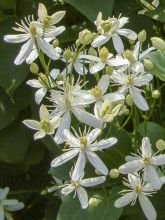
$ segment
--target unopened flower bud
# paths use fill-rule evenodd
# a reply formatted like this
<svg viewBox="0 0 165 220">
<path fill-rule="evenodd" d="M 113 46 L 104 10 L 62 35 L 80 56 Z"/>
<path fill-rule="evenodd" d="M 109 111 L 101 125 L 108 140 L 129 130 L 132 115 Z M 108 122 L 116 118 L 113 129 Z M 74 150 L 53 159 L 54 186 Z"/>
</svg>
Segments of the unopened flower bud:
<svg viewBox="0 0 165 220">
<path fill-rule="evenodd" d="M 113 67 L 111 66 L 107 66 L 106 69 L 106 74 L 111 75 L 112 75 L 113 71 Z"/>
<path fill-rule="evenodd" d="M 153 90 L 152 93 L 152 98 L 157 99 L 160 97 L 160 93 L 159 90 Z"/>
<path fill-rule="evenodd" d="M 84 31 L 79 32 L 79 40 L 81 44 L 85 45 L 90 44 L 93 38 L 93 34 L 91 33 L 92 32 L 87 29 L 82 30 Z"/>
<path fill-rule="evenodd" d="M 151 40 L 153 47 L 159 50 L 163 50 L 164 52 L 165 48 L 165 41 L 158 37 L 155 37 L 151 38 Z"/>
<path fill-rule="evenodd" d="M 138 37 L 139 42 L 140 40 L 140 43 L 144 43 L 146 39 L 146 31 L 145 30 L 141 30 L 143 31 L 139 32 Z"/>
<path fill-rule="evenodd" d="M 95 173 L 98 175 L 102 175 L 102 173 L 96 169 L 95 168 Z"/>
<path fill-rule="evenodd" d="M 47 76 L 44 74 L 43 73 L 39 73 L 38 78 L 39 82 L 44 86 L 48 85 L 47 84 Z"/>
<path fill-rule="evenodd" d="M 135 40 L 129 39 L 129 42 L 132 46 L 134 44 Z"/>
<path fill-rule="evenodd" d="M 109 54 L 109 52 L 107 48 L 105 47 L 104 47 L 100 49 L 99 52 L 99 56 L 103 63 L 107 61 Z"/>
<path fill-rule="evenodd" d="M 143 62 L 145 69 L 149 71 L 153 69 L 153 63 L 148 59 L 144 59 Z"/>
<path fill-rule="evenodd" d="M 114 179 L 119 177 L 120 173 L 118 169 L 111 169 L 109 173 L 109 176 Z"/>
<path fill-rule="evenodd" d="M 92 47 L 90 47 L 88 51 L 88 54 L 93 56 L 97 56 L 97 51 Z"/>
<path fill-rule="evenodd" d="M 125 100 L 127 105 L 130 106 L 134 105 L 133 104 L 133 99 L 132 95 L 129 94 L 127 95 Z"/>
<path fill-rule="evenodd" d="M 78 38 L 75 43 L 76 47 L 79 47 L 80 46 L 80 42 Z"/>
<path fill-rule="evenodd" d="M 33 63 L 30 64 L 30 69 L 31 73 L 36 74 L 38 74 L 39 70 L 39 68 L 37 64 L 33 62 Z"/>
<path fill-rule="evenodd" d="M 63 54 L 63 55 L 66 60 L 67 61 L 72 58 L 73 58 L 74 54 L 75 53 L 70 50 L 70 49 L 66 49 Z"/>
<path fill-rule="evenodd" d="M 130 110 L 129 109 L 125 109 L 121 112 L 125 115 L 128 116 L 130 114 Z"/>
<path fill-rule="evenodd" d="M 159 139 L 156 143 L 156 148 L 161 151 L 165 149 L 165 141 L 161 139 Z"/>
<path fill-rule="evenodd" d="M 131 50 L 126 50 L 125 52 L 124 50 L 123 56 L 128 59 L 131 63 L 134 63 L 135 61 L 135 59 Z"/>
<path fill-rule="evenodd" d="M 54 48 L 58 47 L 59 45 L 59 40 L 57 39 L 55 39 L 52 44 Z"/>
<path fill-rule="evenodd" d="M 91 197 L 89 200 L 89 206 L 92 207 L 96 207 L 100 204 L 98 203 L 101 203 L 101 200 L 96 198 Z"/>
</svg>

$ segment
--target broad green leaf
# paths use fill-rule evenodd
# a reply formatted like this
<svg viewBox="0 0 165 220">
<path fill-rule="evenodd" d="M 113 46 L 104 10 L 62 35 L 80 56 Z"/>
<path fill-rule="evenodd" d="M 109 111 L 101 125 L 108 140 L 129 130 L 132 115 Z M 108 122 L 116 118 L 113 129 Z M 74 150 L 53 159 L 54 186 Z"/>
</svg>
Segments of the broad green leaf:
<svg viewBox="0 0 165 220">
<path fill-rule="evenodd" d="M 11 9 L 15 8 L 15 1 L 13 0 L 1 0 L 0 3 L 0 7 L 4 8 L 5 9 Z"/>
<path fill-rule="evenodd" d="M 85 16 L 92 22 L 94 22 L 99 12 L 102 12 L 104 17 L 106 18 L 111 16 L 114 4 L 114 0 L 80 0 L 64 0 L 64 2 L 69 4 L 71 5 L 77 10 Z"/>
<path fill-rule="evenodd" d="M 160 126 L 161 125 L 154 123 L 156 122 L 148 122 L 146 123 L 140 123 L 137 128 L 138 131 L 141 136 L 141 137 L 145 137 L 145 136 L 149 137 L 151 142 L 154 148 L 156 142 L 158 139 L 162 139 L 165 140 L 165 129 Z"/>
<path fill-rule="evenodd" d="M 89 205 L 88 209 L 84 210 L 81 207 L 79 202 L 77 198 L 73 198 L 73 194 L 67 197 L 63 200 L 58 213 L 57 220 L 66 220 L 70 219 L 75 220 L 82 220 L 86 219 L 93 220 L 118 220 L 121 215 L 123 211 L 123 209 L 118 209 L 114 207 L 114 200 L 111 200 L 110 193 L 108 190 L 98 192 L 100 191 L 95 191 L 94 190 L 89 193 L 90 194 L 89 199 Z"/>
<path fill-rule="evenodd" d="M 159 8 L 157 9 L 156 9 L 152 11 L 147 11 L 146 10 L 145 15 L 157 21 L 163 22 L 164 24 L 165 20 L 165 8 Z"/>
<path fill-rule="evenodd" d="M 161 80 L 165 81 L 165 52 L 163 51 L 154 51 L 156 52 L 151 52 L 149 56 L 148 57 L 152 62 L 154 66 L 153 68 L 150 72 Z"/>
</svg>

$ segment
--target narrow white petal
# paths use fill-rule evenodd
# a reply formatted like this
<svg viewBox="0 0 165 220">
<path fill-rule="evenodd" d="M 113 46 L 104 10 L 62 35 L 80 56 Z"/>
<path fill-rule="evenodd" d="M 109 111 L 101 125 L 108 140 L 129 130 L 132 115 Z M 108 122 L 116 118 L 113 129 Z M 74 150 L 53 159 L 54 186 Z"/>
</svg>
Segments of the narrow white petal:
<svg viewBox="0 0 165 220">
<path fill-rule="evenodd" d="M 64 17 L 66 12 L 64 11 L 59 11 L 55 13 L 51 16 L 52 20 L 52 24 L 56 24 L 57 23 Z"/>
<path fill-rule="evenodd" d="M 57 167 L 65 163 L 73 158 L 79 153 L 79 149 L 75 148 L 77 149 L 68 150 L 70 151 L 66 152 L 53 160 L 51 163 L 51 167 Z"/>
<path fill-rule="evenodd" d="M 115 35 L 112 37 L 113 43 L 114 46 L 116 51 L 120 54 L 123 53 L 124 49 L 124 46 L 122 41 L 119 35 L 115 34 L 117 35 Z"/>
<path fill-rule="evenodd" d="M 106 166 L 103 162 L 95 153 L 91 152 L 87 152 L 86 154 L 89 161 L 98 171 L 104 175 L 108 175 L 108 170 Z"/>
<path fill-rule="evenodd" d="M 160 165 L 165 165 L 165 154 L 161 154 L 163 155 L 154 156 L 152 157 L 151 162 L 153 165 L 162 166 Z"/>
<path fill-rule="evenodd" d="M 135 197 L 135 193 L 134 192 L 131 192 L 127 193 L 115 201 L 114 205 L 116 208 L 120 208 L 125 206 L 129 204 L 133 201 Z"/>
<path fill-rule="evenodd" d="M 142 209 L 145 215 L 148 220 L 156 220 L 157 215 L 155 209 L 150 201 L 145 194 L 141 193 L 139 196 L 139 201 Z"/>
<path fill-rule="evenodd" d="M 12 216 L 9 212 L 6 211 L 5 214 L 6 220 L 14 220 Z"/>
<path fill-rule="evenodd" d="M 24 124 L 28 127 L 34 130 L 40 130 L 40 123 L 38 121 L 34 120 L 24 120 L 23 123 Z"/>
<path fill-rule="evenodd" d="M 128 65 L 129 63 L 127 62 L 129 61 L 123 58 L 119 55 L 120 56 L 116 56 L 116 58 L 113 58 L 109 59 L 107 63 L 108 65 L 118 67 L 119 66 Z"/>
<path fill-rule="evenodd" d="M 49 113 L 45 105 L 41 105 L 39 112 L 40 118 L 42 120 L 46 120 L 44 119 L 49 120 Z"/>
<path fill-rule="evenodd" d="M 117 143 L 117 139 L 115 138 L 109 138 L 109 139 L 98 141 L 100 142 L 95 143 L 90 145 L 91 148 L 95 148 L 99 150 L 101 150 L 106 149 L 111 147 L 115 144 Z"/>
<path fill-rule="evenodd" d="M 140 54 L 139 58 L 140 60 L 143 59 L 148 56 L 148 54 L 152 51 L 156 49 L 153 47 L 151 47 L 146 50 L 141 54 Z"/>
<path fill-rule="evenodd" d="M 101 35 L 97 37 L 96 38 L 92 43 L 91 46 L 94 47 L 98 47 L 104 44 L 109 41 L 110 37 L 104 36 L 105 35 Z"/>
<path fill-rule="evenodd" d="M 0 208 L 0 218 L 1 220 L 5 220 L 4 211 L 3 207 L 1 205 Z"/>
<path fill-rule="evenodd" d="M 78 197 L 82 208 L 85 209 L 88 207 L 88 197 L 87 193 L 84 188 L 80 186 L 80 187 L 77 188 L 77 195 Z"/>
<path fill-rule="evenodd" d="M 75 187 L 74 187 L 70 185 L 67 186 L 63 188 L 62 187 L 61 193 L 66 196 L 71 193 L 75 190 Z"/>
<path fill-rule="evenodd" d="M 65 29 L 65 27 L 64 26 L 60 26 L 60 27 L 55 28 L 57 27 L 51 27 L 51 30 L 47 29 L 49 30 L 46 30 L 46 33 L 45 31 L 44 36 L 46 41 L 46 38 L 54 39 L 54 38 L 62 33 Z M 52 40 L 47 40 L 47 42 L 51 41 Z"/>
<path fill-rule="evenodd" d="M 93 129 L 88 135 L 87 133 L 87 138 L 89 142 L 90 143 L 91 143 L 96 140 L 99 135 L 100 135 L 101 131 L 101 129 L 97 128 L 95 129 Z"/>
<path fill-rule="evenodd" d="M 48 16 L 47 14 L 47 10 L 45 6 L 43 5 L 45 4 L 39 3 L 38 12 L 38 16 L 41 21 L 43 21 L 44 18 Z"/>
<path fill-rule="evenodd" d="M 55 129 L 59 126 L 61 119 L 61 117 L 57 116 L 55 116 L 50 120 L 50 124 L 53 131 Z"/>
<path fill-rule="evenodd" d="M 32 87 L 37 88 L 41 88 L 42 86 L 42 84 L 38 81 L 40 80 L 32 79 L 34 80 L 29 80 L 25 83 L 31 86 Z"/>
<path fill-rule="evenodd" d="M 133 160 L 137 160 L 138 158 L 134 156 L 129 156 L 131 155 L 125 157 L 126 162 L 133 161 Z"/>
<path fill-rule="evenodd" d="M 4 199 L 3 201 L 2 199 L 2 204 L 5 206 L 12 206 L 17 204 L 18 202 L 18 200 L 14 199 Z"/>
<path fill-rule="evenodd" d="M 92 74 L 96 73 L 100 71 L 105 67 L 105 63 L 96 63 L 98 64 L 94 64 L 90 69 L 90 73 Z"/>
<path fill-rule="evenodd" d="M 33 48 L 29 55 L 26 59 L 26 63 L 29 64 L 31 64 L 38 56 L 38 52 L 36 48 Z"/>
<path fill-rule="evenodd" d="M 138 171 L 142 169 L 144 166 L 143 162 L 139 160 L 132 160 L 134 161 L 130 161 L 126 163 L 119 167 L 119 172 L 123 174 L 133 173 Z"/>
<path fill-rule="evenodd" d="M 151 165 L 149 165 L 145 167 L 145 172 L 147 176 L 148 181 L 151 183 L 152 187 L 159 190 L 160 189 L 162 185 L 161 180 L 157 172 L 155 167 Z"/>
<path fill-rule="evenodd" d="M 41 88 L 35 92 L 35 102 L 39 105 L 46 94 L 47 92 L 47 88 Z"/>
<path fill-rule="evenodd" d="M 80 146 L 80 142 L 79 141 L 70 131 L 71 130 L 65 129 L 63 133 L 63 137 L 65 142 L 70 143 L 68 144 L 72 145 L 76 147 L 79 147 Z"/>
<path fill-rule="evenodd" d="M 77 60 L 74 64 L 75 71 L 79 74 L 81 75 L 86 74 L 87 74 L 87 70 L 85 66 L 83 65 L 84 64 L 78 61 Z"/>
<path fill-rule="evenodd" d="M 104 98 L 108 99 L 110 102 L 110 103 L 113 102 L 120 101 L 126 98 L 125 97 L 123 94 L 122 94 L 118 92 L 113 92 L 115 93 L 109 93 L 104 95 Z"/>
<path fill-rule="evenodd" d="M 134 40 L 136 40 L 137 36 L 137 35 L 134 31 L 127 29 L 120 29 L 116 32 L 120 35 L 122 35 L 129 39 Z"/>
<path fill-rule="evenodd" d="M 84 178 L 81 182 L 81 185 L 85 187 L 90 187 L 98 185 L 103 183 L 104 181 L 105 183 L 106 177 L 104 176 L 98 176 L 100 177 L 96 177 L 85 179 Z"/>
<path fill-rule="evenodd" d="M 45 137 L 46 133 L 44 132 L 46 131 L 40 130 L 34 134 L 34 140 L 40 139 L 44 137 Z"/>
<path fill-rule="evenodd" d="M 140 87 L 144 85 L 148 85 L 148 84 L 153 78 L 153 76 L 152 75 L 148 73 L 149 74 L 146 74 L 136 77 L 134 81 L 134 85 Z"/>
<path fill-rule="evenodd" d="M 88 60 L 92 61 L 97 62 L 97 63 L 101 61 L 102 60 L 98 57 L 90 55 L 80 55 L 79 58 L 87 59 Z"/>
<path fill-rule="evenodd" d="M 120 19 L 119 17 L 119 21 L 120 25 L 119 23 L 119 28 L 123 27 L 127 22 L 128 24 L 128 18 L 126 17 L 121 17 Z"/>
<path fill-rule="evenodd" d="M 16 35 L 8 35 L 4 36 L 4 41 L 10 43 L 22 43 L 28 40 L 29 39 L 29 35 L 27 34 L 20 34 Z"/>
<path fill-rule="evenodd" d="M 145 111 L 149 110 L 149 107 L 143 96 L 142 96 L 140 92 L 136 87 L 132 86 L 131 85 L 130 92 L 133 97 L 134 104 L 140 109 L 143 111 Z"/>
<path fill-rule="evenodd" d="M 84 123 L 92 127 L 97 128 L 102 128 L 102 121 L 98 119 L 92 114 L 89 113 L 84 110 L 76 108 L 77 109 L 72 110 L 74 114 L 79 121 Z"/>
<path fill-rule="evenodd" d="M 0 189 L 0 200 L 1 200 L 5 199 L 7 195 L 9 192 L 9 187 L 5 187 L 4 189 Z"/>
<path fill-rule="evenodd" d="M 71 177 L 73 181 L 77 181 L 80 180 L 80 179 L 82 176 L 83 175 L 86 162 L 86 157 L 84 152 L 80 152 L 76 163 L 72 174 L 72 177 Z"/>
<path fill-rule="evenodd" d="M 151 157 L 152 153 L 152 150 L 150 141 L 148 137 L 144 137 L 142 140 L 142 144 L 141 149 L 143 158 L 144 157 Z"/>
<path fill-rule="evenodd" d="M 99 80 L 98 85 L 100 88 L 102 92 L 103 95 L 107 90 L 109 85 L 110 80 L 110 76 L 108 75 L 102 75 L 101 79 Z"/>
<path fill-rule="evenodd" d="M 29 55 L 32 49 L 33 45 L 33 40 L 29 39 L 24 45 L 23 44 L 18 55 L 15 59 L 14 64 L 19 65 L 23 63 Z"/>
<path fill-rule="evenodd" d="M 18 203 L 12 206 L 6 207 L 6 210 L 9 211 L 16 211 L 20 210 L 24 208 L 24 204 L 22 202 L 18 202 Z"/>
</svg>

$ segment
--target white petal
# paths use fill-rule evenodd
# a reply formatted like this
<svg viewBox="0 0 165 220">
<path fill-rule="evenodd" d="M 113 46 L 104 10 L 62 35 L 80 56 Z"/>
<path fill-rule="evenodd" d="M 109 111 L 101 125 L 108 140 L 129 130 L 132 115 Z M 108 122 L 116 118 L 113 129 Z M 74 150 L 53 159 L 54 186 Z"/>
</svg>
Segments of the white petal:
<svg viewBox="0 0 165 220">
<path fill-rule="evenodd" d="M 5 206 L 12 206 L 17 204 L 18 202 L 18 200 L 14 199 L 4 199 L 3 201 L 2 199 L 2 204 Z"/>
<path fill-rule="evenodd" d="M 130 192 L 128 193 L 127 193 L 115 201 L 114 205 L 116 208 L 120 208 L 129 204 L 133 201 L 135 197 L 135 193 L 134 192 Z"/>
<path fill-rule="evenodd" d="M 33 45 L 33 40 L 29 39 L 24 45 L 22 45 L 21 49 L 18 55 L 15 59 L 14 64 L 19 65 L 23 63 L 29 55 L 32 49 Z"/>
<path fill-rule="evenodd" d="M 104 181 L 105 183 L 106 177 L 104 176 L 98 176 L 100 177 L 96 177 L 85 179 L 84 178 L 81 182 L 81 185 L 85 187 L 90 187 L 98 185 L 103 183 Z"/>
<path fill-rule="evenodd" d="M 57 27 L 51 27 L 50 31 L 49 29 L 45 31 L 47 32 L 44 33 L 44 37 L 46 41 L 46 38 L 50 38 L 51 40 L 48 39 L 47 42 L 51 41 L 53 39 L 57 36 L 61 34 L 65 29 L 65 27 L 64 26 L 60 26 L 60 27 L 55 28 Z M 61 52 L 60 50 L 59 52 Z"/>
<path fill-rule="evenodd" d="M 129 39 L 134 40 L 136 40 L 137 36 L 137 35 L 134 31 L 127 29 L 120 29 L 116 32 L 120 35 L 122 35 Z"/>
<path fill-rule="evenodd" d="M 82 65 L 84 64 L 78 61 L 77 60 L 74 64 L 75 71 L 79 74 L 82 75 L 87 74 L 87 70 L 85 66 Z"/>
<path fill-rule="evenodd" d="M 40 130 L 40 123 L 38 121 L 34 120 L 24 120 L 23 123 L 24 124 L 28 127 L 34 130 Z"/>
<path fill-rule="evenodd" d="M 86 154 L 89 161 L 98 171 L 104 175 L 108 175 L 108 170 L 104 163 L 102 161 L 95 153 L 91 152 L 87 152 Z"/>
<path fill-rule="evenodd" d="M 43 5 L 45 4 L 39 3 L 38 12 L 38 16 L 41 21 L 43 21 L 44 18 L 48 16 L 47 14 L 47 10 L 45 6 Z"/>
<path fill-rule="evenodd" d="M 5 214 L 6 220 L 14 220 L 12 216 L 9 212 L 5 212 Z"/>
<path fill-rule="evenodd" d="M 132 160 L 134 161 L 130 161 L 126 163 L 119 167 L 119 172 L 123 174 L 133 173 L 138 171 L 142 169 L 144 166 L 143 162 L 139 160 Z"/>
<path fill-rule="evenodd" d="M 51 16 L 52 18 L 52 24 L 56 24 L 57 23 L 64 17 L 66 12 L 64 11 L 59 11 L 55 13 Z"/>
<path fill-rule="evenodd" d="M 22 202 L 18 202 L 18 203 L 12 206 L 6 207 L 7 211 L 16 211 L 20 210 L 24 208 L 24 204 Z"/>
<path fill-rule="evenodd" d="M 85 209 L 88 207 L 88 197 L 87 193 L 84 188 L 80 186 L 80 187 L 77 188 L 77 195 L 78 197 L 82 208 Z"/>
<path fill-rule="evenodd" d="M 154 165 L 161 166 L 161 165 L 165 165 L 165 154 L 161 154 L 163 155 L 153 156 L 151 160 L 153 162 L 150 162 Z"/>
<path fill-rule="evenodd" d="M 20 34 L 16 35 L 8 35 L 4 36 L 4 41 L 10 43 L 21 43 L 27 41 L 29 39 L 29 35 L 27 34 Z"/>
<path fill-rule="evenodd" d="M 70 131 L 71 130 L 65 129 L 63 133 L 63 137 L 65 142 L 70 143 L 68 144 L 72 145 L 76 147 L 79 147 L 80 146 L 80 142 L 79 141 Z"/>
<path fill-rule="evenodd" d="M 55 129 L 59 126 L 61 119 L 62 118 L 58 116 L 54 116 L 50 121 L 50 123 L 52 131 L 54 131 L 54 129 Z"/>
<path fill-rule="evenodd" d="M 33 48 L 29 55 L 26 59 L 26 63 L 29 64 L 31 64 L 38 56 L 38 52 L 36 48 Z"/>
<path fill-rule="evenodd" d="M 150 141 L 148 137 L 144 137 L 142 140 L 142 144 L 141 149 L 143 158 L 144 157 L 151 157 L 152 153 L 152 151 Z"/>
<path fill-rule="evenodd" d="M 70 151 L 66 152 L 53 160 L 51 163 L 51 167 L 57 167 L 65 163 L 73 158 L 79 153 L 79 149 L 75 148 L 77 149 L 68 150 Z"/>
<path fill-rule="evenodd" d="M 9 191 L 9 187 L 5 187 L 4 189 L 0 189 L 0 200 L 1 200 L 5 199 Z"/>
<path fill-rule="evenodd" d="M 32 79 L 34 80 L 29 80 L 25 83 L 31 86 L 32 87 L 37 88 L 41 88 L 42 86 L 42 84 L 38 81 L 40 80 Z"/>
<path fill-rule="evenodd" d="M 86 157 L 84 152 L 80 152 L 76 163 L 72 174 L 72 177 L 71 177 L 73 181 L 77 181 L 80 180 L 80 179 L 82 176 L 83 175 L 86 162 Z"/>
<path fill-rule="evenodd" d="M 4 214 L 4 211 L 2 206 L 0 206 L 0 218 L 1 220 L 5 220 L 4 216 L 5 218 Z"/>
<path fill-rule="evenodd" d="M 46 94 L 47 92 L 47 88 L 41 88 L 35 92 L 35 100 L 36 104 L 38 104 L 39 105 Z"/>
<path fill-rule="evenodd" d="M 70 185 L 67 186 L 63 188 L 62 187 L 61 193 L 66 196 L 71 193 L 75 190 L 75 187 L 74 187 Z"/>
<path fill-rule="evenodd" d="M 96 63 L 98 64 L 94 64 L 90 69 L 90 73 L 92 74 L 96 73 L 100 71 L 105 67 L 105 63 Z"/>
<path fill-rule="evenodd" d="M 94 47 L 98 47 L 104 44 L 109 41 L 110 37 L 104 36 L 105 35 L 101 35 L 97 37 L 96 38 L 92 43 L 91 46 Z"/>
<path fill-rule="evenodd" d="M 102 60 L 100 58 L 95 56 L 89 55 L 80 55 L 79 58 L 87 59 L 88 60 L 96 62 L 100 62 Z"/>
<path fill-rule="evenodd" d="M 119 28 L 123 27 L 127 22 L 128 24 L 128 18 L 126 17 L 122 17 L 118 19 L 120 24 L 119 23 Z"/>
<path fill-rule="evenodd" d="M 127 62 L 129 61 L 123 58 L 119 55 L 120 56 L 116 56 L 116 58 L 112 58 L 108 60 L 107 64 L 111 66 L 115 66 L 115 67 L 124 65 L 128 65 L 129 63 Z"/>
<path fill-rule="evenodd" d="M 143 96 L 142 96 L 140 92 L 136 87 L 132 86 L 131 85 L 130 92 L 133 97 L 134 104 L 140 109 L 143 111 L 145 111 L 149 110 L 149 107 Z"/>
<path fill-rule="evenodd" d="M 54 139 L 57 144 L 60 144 L 64 142 L 63 139 L 63 135 L 64 129 L 69 129 L 71 124 L 71 118 L 70 111 L 68 111 L 64 113 L 61 119 L 61 121 L 56 133 Z"/>
<path fill-rule="evenodd" d="M 58 76 L 60 74 L 60 70 L 58 69 L 52 69 L 49 74 L 51 77 L 52 78 L 55 80 Z"/>
<path fill-rule="evenodd" d="M 109 139 L 98 141 L 100 142 L 95 143 L 90 145 L 91 148 L 97 148 L 94 150 L 98 149 L 96 150 L 101 150 L 109 148 L 115 144 L 117 143 L 117 139 L 115 138 L 109 138 Z"/>
<path fill-rule="evenodd" d="M 142 192 L 139 196 L 139 201 L 142 209 L 145 215 L 148 220 L 156 220 L 157 215 L 155 209 L 150 201 L 145 194 L 142 194 Z"/>
<path fill-rule="evenodd" d="M 112 37 L 113 43 L 114 46 L 116 51 L 120 54 L 123 53 L 124 49 L 124 46 L 122 41 L 119 35 L 115 34 L 117 35 L 115 35 Z"/>
<path fill-rule="evenodd" d="M 130 155 L 125 157 L 126 162 L 133 161 L 133 160 L 137 160 L 138 158 L 139 157 L 131 156 Z"/>
<path fill-rule="evenodd" d="M 102 121 L 98 119 L 93 115 L 89 113 L 84 110 L 76 108 L 76 109 L 73 110 L 73 112 L 76 117 L 79 121 L 84 123 L 92 127 L 97 128 L 102 128 Z"/>
<path fill-rule="evenodd" d="M 46 120 L 44 119 L 49 120 L 49 113 L 45 105 L 41 105 L 39 112 L 40 118 L 42 120 Z"/>
<path fill-rule="evenodd" d="M 153 47 L 151 47 L 146 50 L 141 54 L 140 54 L 139 58 L 140 60 L 146 58 L 144 57 L 148 57 L 146 56 L 152 51 L 156 49 Z"/>
<path fill-rule="evenodd" d="M 153 76 L 152 75 L 148 73 L 149 74 L 146 74 L 136 77 L 134 81 L 134 85 L 140 87 L 144 85 L 147 85 L 153 78 Z"/>
<path fill-rule="evenodd" d="M 98 85 L 100 88 L 102 92 L 103 95 L 107 90 L 109 85 L 110 79 L 109 75 L 103 75 L 100 80 L 99 79 Z"/>
<path fill-rule="evenodd" d="M 97 128 L 95 129 L 93 129 L 88 135 L 87 133 L 87 138 L 89 142 L 90 143 L 91 143 L 96 140 L 99 135 L 100 135 L 101 131 L 101 129 Z"/>
<path fill-rule="evenodd" d="M 125 97 L 123 94 L 116 92 L 113 93 L 105 94 L 104 97 L 105 98 L 109 100 L 111 104 L 112 101 L 113 102 L 120 101 L 126 98 Z"/>
<path fill-rule="evenodd" d="M 46 133 L 44 132 L 46 131 L 40 130 L 34 134 L 34 140 L 40 139 L 44 137 L 45 137 Z"/>
<path fill-rule="evenodd" d="M 157 172 L 154 166 L 150 165 L 149 165 L 145 167 L 145 172 L 147 176 L 148 181 L 151 183 L 152 187 L 158 190 L 160 189 L 162 185 L 160 177 L 159 177 Z"/>
</svg>

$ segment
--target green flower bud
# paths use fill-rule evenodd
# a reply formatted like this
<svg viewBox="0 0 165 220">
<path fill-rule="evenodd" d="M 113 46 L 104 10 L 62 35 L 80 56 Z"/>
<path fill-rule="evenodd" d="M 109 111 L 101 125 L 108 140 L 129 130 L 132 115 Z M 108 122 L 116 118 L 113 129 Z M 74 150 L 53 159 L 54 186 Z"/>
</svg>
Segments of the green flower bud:
<svg viewBox="0 0 165 220">
<path fill-rule="evenodd" d="M 165 149 L 165 141 L 161 139 L 159 139 L 156 143 L 156 148 L 161 151 Z"/>
<path fill-rule="evenodd" d="M 153 69 L 153 63 L 148 59 L 144 59 L 143 62 L 145 69 L 149 71 Z"/>
<path fill-rule="evenodd" d="M 88 51 L 88 54 L 93 56 L 97 56 L 97 51 L 92 47 L 90 47 Z"/>
<path fill-rule="evenodd" d="M 130 114 L 130 110 L 125 108 L 122 112 L 124 115 L 128 116 Z"/>
<path fill-rule="evenodd" d="M 79 40 L 81 44 L 85 45 L 90 44 L 93 38 L 93 34 L 91 33 L 92 32 L 87 29 L 82 30 L 84 31 L 79 32 Z"/>
<path fill-rule="evenodd" d="M 153 90 L 152 93 L 152 98 L 157 99 L 160 97 L 160 93 L 159 90 Z"/>
<path fill-rule="evenodd" d="M 66 49 L 63 54 L 63 55 L 67 62 L 70 58 L 71 60 L 74 56 L 74 51 L 73 53 L 70 49 Z"/>
<path fill-rule="evenodd" d="M 80 45 L 80 40 L 78 38 L 75 43 L 76 47 L 79 47 Z"/>
<path fill-rule="evenodd" d="M 133 104 L 133 99 L 132 95 L 129 94 L 127 95 L 125 100 L 127 105 L 130 106 L 134 105 Z"/>
<path fill-rule="evenodd" d="M 107 66 L 106 69 L 106 74 L 112 75 L 113 71 L 113 67 L 111 66 Z"/>
<path fill-rule="evenodd" d="M 141 30 L 143 31 L 139 32 L 138 37 L 139 42 L 140 40 L 140 43 L 144 43 L 146 39 L 146 31 L 145 30 Z"/>
<path fill-rule="evenodd" d="M 135 40 L 129 39 L 129 42 L 132 46 L 134 44 Z"/>
<path fill-rule="evenodd" d="M 58 47 L 59 45 L 59 40 L 57 39 L 55 39 L 52 44 L 54 48 Z"/>
<path fill-rule="evenodd" d="M 119 177 L 120 173 L 118 169 L 111 169 L 109 173 L 109 176 L 114 179 Z"/>
<path fill-rule="evenodd" d="M 134 63 L 136 61 L 131 50 L 126 50 L 125 52 L 124 50 L 123 56 L 128 59 L 131 63 Z"/>
<path fill-rule="evenodd" d="M 30 69 L 31 73 L 38 75 L 39 69 L 39 68 L 37 64 L 33 62 L 33 63 L 30 64 Z"/>
<path fill-rule="evenodd" d="M 153 47 L 159 50 L 160 50 L 164 51 L 165 49 L 165 41 L 158 37 L 155 37 L 151 38 L 151 40 Z"/>
</svg>

